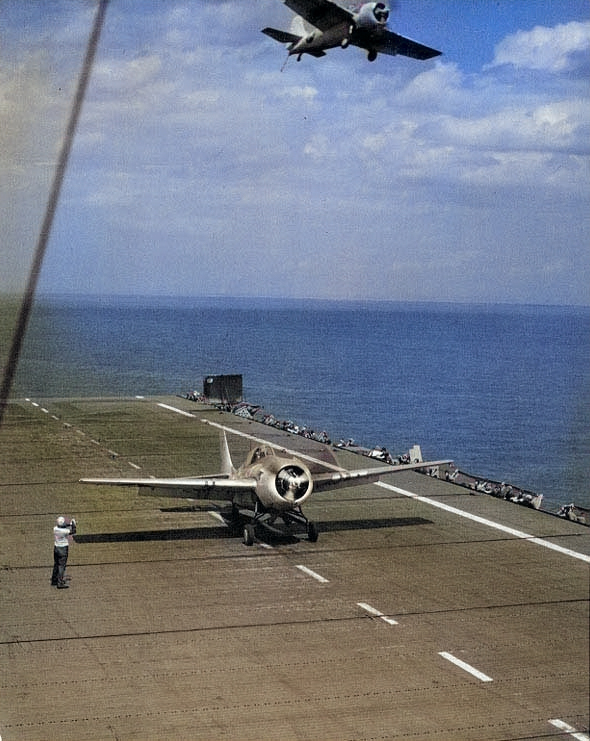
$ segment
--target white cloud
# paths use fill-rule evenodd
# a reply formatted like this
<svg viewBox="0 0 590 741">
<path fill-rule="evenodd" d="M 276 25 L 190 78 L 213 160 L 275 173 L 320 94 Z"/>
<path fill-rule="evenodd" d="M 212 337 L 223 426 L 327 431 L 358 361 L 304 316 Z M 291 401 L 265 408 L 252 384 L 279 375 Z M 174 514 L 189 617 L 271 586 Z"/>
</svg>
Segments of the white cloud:
<svg viewBox="0 0 590 741">
<path fill-rule="evenodd" d="M 581 55 L 587 56 L 590 51 L 590 21 L 583 22 L 573 21 L 566 24 L 560 24 L 553 28 L 538 26 L 529 31 L 520 31 L 505 38 L 496 46 L 494 60 L 491 66 L 510 65 L 519 68 L 535 70 L 543 70 L 554 73 L 572 72 L 579 65 Z"/>
<path fill-rule="evenodd" d="M 318 90 L 314 86 L 306 85 L 304 86 L 285 86 L 279 94 L 283 96 L 308 102 L 312 101 L 318 96 Z"/>
<path fill-rule="evenodd" d="M 307 141 L 304 147 L 304 154 L 316 160 L 325 160 L 334 157 L 335 153 L 335 149 L 331 144 L 328 138 L 325 134 L 316 134 Z"/>
<path fill-rule="evenodd" d="M 95 64 L 92 77 L 94 85 L 101 89 L 107 88 L 111 94 L 129 93 L 146 85 L 154 80 L 162 70 L 162 59 L 155 53 L 134 58 L 130 60 L 117 60 L 113 58 L 99 61 Z"/>
<path fill-rule="evenodd" d="M 579 100 L 566 100 L 547 103 L 531 109 L 525 106 L 515 107 L 511 102 L 505 107 L 486 116 L 473 118 L 463 118 L 446 116 L 439 119 L 442 139 L 456 146 L 475 148 L 481 150 L 491 149 L 502 151 L 519 149 L 547 152 L 588 150 L 590 143 L 585 138 L 590 124 L 590 112 L 586 103 Z"/>
<path fill-rule="evenodd" d="M 61 137 L 66 118 L 68 97 L 72 81 L 60 75 L 57 79 L 50 72 L 51 55 L 38 51 L 16 65 L 0 64 L 0 290 L 14 292 L 22 289 L 29 269 L 52 179 Z"/>
</svg>

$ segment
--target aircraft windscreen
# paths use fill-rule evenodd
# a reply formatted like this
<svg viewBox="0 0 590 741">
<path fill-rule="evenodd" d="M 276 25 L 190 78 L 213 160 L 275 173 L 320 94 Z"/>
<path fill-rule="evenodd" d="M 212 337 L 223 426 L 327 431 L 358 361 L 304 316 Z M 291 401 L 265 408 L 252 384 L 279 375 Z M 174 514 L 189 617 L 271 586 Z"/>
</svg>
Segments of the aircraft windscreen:
<svg viewBox="0 0 590 741">
<path fill-rule="evenodd" d="M 267 457 L 276 455 L 274 449 L 268 446 L 262 446 L 254 449 L 250 454 L 248 462 L 251 464 L 256 463 Z"/>
</svg>

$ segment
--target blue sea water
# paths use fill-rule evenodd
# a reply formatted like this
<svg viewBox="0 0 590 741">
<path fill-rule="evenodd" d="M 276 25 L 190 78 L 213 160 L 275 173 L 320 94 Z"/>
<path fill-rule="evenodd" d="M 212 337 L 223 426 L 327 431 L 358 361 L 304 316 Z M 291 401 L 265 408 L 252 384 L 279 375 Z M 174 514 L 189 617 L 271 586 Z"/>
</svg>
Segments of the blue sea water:
<svg viewBox="0 0 590 741">
<path fill-rule="evenodd" d="M 452 457 L 463 470 L 543 493 L 548 505 L 572 501 L 590 507 L 588 476 L 590 465 L 590 308 L 493 305 L 376 303 L 243 299 L 111 298 L 50 297 L 39 300 L 32 317 L 13 391 L 14 396 L 128 395 L 177 394 L 202 389 L 203 376 L 213 373 L 242 373 L 246 400 L 259 404 L 279 418 L 327 431 L 333 440 L 352 437 L 361 445 L 383 445 L 398 454 L 418 442 L 426 458 Z"/>
</svg>

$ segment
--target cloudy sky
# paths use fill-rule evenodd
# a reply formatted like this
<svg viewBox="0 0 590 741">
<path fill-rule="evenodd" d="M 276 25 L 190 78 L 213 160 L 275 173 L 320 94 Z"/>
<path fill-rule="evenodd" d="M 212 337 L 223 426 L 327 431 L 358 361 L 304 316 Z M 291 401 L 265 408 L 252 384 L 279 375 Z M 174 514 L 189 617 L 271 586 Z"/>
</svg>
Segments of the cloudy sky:
<svg viewBox="0 0 590 741">
<path fill-rule="evenodd" d="M 39 285 L 42 292 L 209 295 L 590 304 L 590 4 L 583 0 L 399 0 L 392 8 L 390 28 L 444 51 L 444 56 L 427 62 L 382 56 L 370 64 L 361 49 L 331 50 L 324 59 L 291 60 L 281 73 L 286 49 L 259 32 L 266 25 L 289 29 L 292 13 L 278 0 L 111 0 Z M 0 290 L 17 290 L 29 262 L 94 8 L 92 0 L 3 0 L 0 13 Z"/>
</svg>

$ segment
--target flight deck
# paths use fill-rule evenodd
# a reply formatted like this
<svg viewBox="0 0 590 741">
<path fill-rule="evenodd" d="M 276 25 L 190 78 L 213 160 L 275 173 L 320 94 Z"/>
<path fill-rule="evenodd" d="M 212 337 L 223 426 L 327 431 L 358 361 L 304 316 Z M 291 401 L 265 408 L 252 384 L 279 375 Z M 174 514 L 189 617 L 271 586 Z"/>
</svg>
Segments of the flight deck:
<svg viewBox="0 0 590 741">
<path fill-rule="evenodd" d="M 172 397 L 23 399 L 11 402 L 1 433 L 1 663 L 0 735 L 1 739 L 179 739 L 387 741 L 397 739 L 445 741 L 503 741 L 521 739 L 589 739 L 589 528 L 410 471 L 392 474 L 379 482 L 327 493 L 313 493 L 304 508 L 320 529 L 317 543 L 297 534 L 262 530 L 251 548 L 227 526 L 226 504 L 139 496 L 134 489 L 79 484 L 81 477 L 205 476 L 220 470 L 220 429 L 225 429 L 233 461 L 241 462 L 260 439 L 320 461 L 324 445 L 189 400 Z M 75 516 L 78 526 L 68 561 L 69 590 L 51 587 L 52 531 L 56 515 Z M 379 464 L 333 448 L 339 465 L 351 469 Z"/>
</svg>

